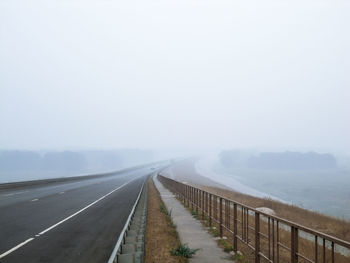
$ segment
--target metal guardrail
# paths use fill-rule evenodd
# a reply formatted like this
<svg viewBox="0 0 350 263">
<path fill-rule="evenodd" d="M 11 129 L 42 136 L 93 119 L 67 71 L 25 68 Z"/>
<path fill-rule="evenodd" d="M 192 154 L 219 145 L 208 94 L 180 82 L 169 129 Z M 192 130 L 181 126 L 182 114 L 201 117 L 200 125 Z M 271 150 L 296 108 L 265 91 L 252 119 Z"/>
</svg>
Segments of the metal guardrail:
<svg viewBox="0 0 350 263">
<path fill-rule="evenodd" d="M 147 205 L 147 178 L 143 184 L 122 231 L 119 237 L 110 257 L 107 263 L 121 263 L 128 262 L 134 263 L 138 262 L 142 263 L 144 260 L 144 249 L 146 221 Z"/>
<path fill-rule="evenodd" d="M 199 210 L 200 210 L 202 218 L 207 218 L 211 227 L 215 224 L 218 226 L 220 236 L 229 235 L 232 239 L 233 251 L 237 252 L 239 242 L 252 250 L 255 258 L 255 263 L 266 262 L 275 263 L 284 262 L 296 263 L 300 262 L 317 263 L 350 263 L 350 243 L 332 236 L 322 233 L 301 225 L 279 217 L 264 213 L 234 200 L 228 199 L 174 180 L 163 176 L 159 174 L 158 179 L 177 196 L 186 206 L 193 208 L 200 217 Z"/>
</svg>

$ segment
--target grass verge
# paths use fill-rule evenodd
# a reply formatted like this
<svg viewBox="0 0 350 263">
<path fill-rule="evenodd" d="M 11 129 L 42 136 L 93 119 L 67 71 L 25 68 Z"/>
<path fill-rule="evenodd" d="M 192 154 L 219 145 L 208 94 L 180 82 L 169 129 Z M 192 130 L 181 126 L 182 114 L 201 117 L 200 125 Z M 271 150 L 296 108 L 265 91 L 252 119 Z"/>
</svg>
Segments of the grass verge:
<svg viewBox="0 0 350 263">
<path fill-rule="evenodd" d="M 181 246 L 176 227 L 171 218 L 171 211 L 168 211 L 161 199 L 158 191 L 155 187 L 151 177 L 148 181 L 148 200 L 147 223 L 145 251 L 145 263 L 184 263 L 188 262 L 187 258 L 182 256 L 172 255 L 170 251 L 174 251 Z"/>
</svg>

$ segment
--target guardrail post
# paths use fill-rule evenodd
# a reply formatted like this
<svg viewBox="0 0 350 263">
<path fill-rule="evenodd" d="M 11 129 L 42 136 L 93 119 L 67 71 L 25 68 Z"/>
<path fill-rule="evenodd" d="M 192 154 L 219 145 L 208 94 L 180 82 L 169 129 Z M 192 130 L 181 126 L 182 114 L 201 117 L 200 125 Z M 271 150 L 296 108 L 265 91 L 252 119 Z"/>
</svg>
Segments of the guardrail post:
<svg viewBox="0 0 350 263">
<path fill-rule="evenodd" d="M 205 198 L 205 212 L 207 215 L 208 211 L 208 196 L 207 192 L 204 192 Z"/>
<path fill-rule="evenodd" d="M 195 199 L 196 201 L 195 200 L 196 208 L 196 213 L 198 216 L 198 190 L 196 187 L 195 194 Z"/>
<path fill-rule="evenodd" d="M 255 263 L 260 263 L 260 214 L 257 212 L 255 212 Z M 249 217 L 249 214 L 248 215 Z"/>
<path fill-rule="evenodd" d="M 196 188 L 192 187 L 192 197 L 193 209 L 195 209 L 195 199 L 196 201 L 195 196 L 195 189 Z"/>
<path fill-rule="evenodd" d="M 205 206 L 205 204 L 204 199 L 205 201 L 204 196 L 204 191 L 201 191 L 202 195 L 201 199 L 202 201 L 202 220 L 204 220 Z"/>
<path fill-rule="evenodd" d="M 199 189 L 197 189 L 197 194 L 198 200 L 197 198 L 198 202 L 197 200 L 198 204 L 198 210 L 201 210 L 201 190 Z M 198 215 L 199 217 L 199 214 Z"/>
<path fill-rule="evenodd" d="M 187 203 L 187 207 L 189 207 L 189 187 L 190 186 L 186 185 L 186 193 Z"/>
<path fill-rule="evenodd" d="M 234 224 L 233 231 L 233 235 L 234 233 L 233 240 L 233 246 L 234 252 L 237 252 L 237 240 L 238 242 L 237 237 L 237 205 L 238 204 L 234 203 L 234 219 L 233 226 Z"/>
<path fill-rule="evenodd" d="M 211 228 L 212 225 L 212 194 L 209 194 L 209 224 Z"/>
<path fill-rule="evenodd" d="M 187 185 L 184 185 L 184 190 L 183 188 L 184 193 L 183 191 L 184 201 L 184 206 L 186 206 L 187 196 Z"/>
<path fill-rule="evenodd" d="M 298 261 L 298 229 L 296 227 L 292 226 L 291 229 L 291 263 L 297 263 Z"/>
<path fill-rule="evenodd" d="M 182 202 L 185 203 L 185 198 L 184 193 L 185 189 L 185 185 L 180 185 L 181 192 L 182 198 Z"/>
<path fill-rule="evenodd" d="M 196 188 L 192 187 L 192 198 L 193 210 L 195 210 L 195 189 Z"/>
<path fill-rule="evenodd" d="M 182 189 L 183 201 L 184 205 L 185 205 L 186 197 L 185 198 L 186 185 L 183 185 Z"/>
<path fill-rule="evenodd" d="M 220 224 L 220 236 L 222 239 L 223 235 L 223 227 L 222 229 L 223 220 L 222 215 L 223 217 L 222 208 L 223 210 L 222 201 L 223 200 L 220 196 L 220 214 L 219 212 L 220 216 L 219 220 Z"/>
<path fill-rule="evenodd" d="M 191 208 L 193 211 L 193 191 L 194 191 L 193 187 L 190 187 L 190 196 Z"/>
<path fill-rule="evenodd" d="M 187 186 L 187 202 L 189 208 L 190 206 L 190 186 Z"/>
</svg>

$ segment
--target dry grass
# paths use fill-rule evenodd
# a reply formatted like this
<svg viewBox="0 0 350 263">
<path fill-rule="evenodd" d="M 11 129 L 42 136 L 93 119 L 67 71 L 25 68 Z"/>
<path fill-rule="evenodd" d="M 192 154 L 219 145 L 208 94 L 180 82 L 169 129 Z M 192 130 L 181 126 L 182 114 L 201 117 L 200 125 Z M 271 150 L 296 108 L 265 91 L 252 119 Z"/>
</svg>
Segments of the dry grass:
<svg viewBox="0 0 350 263">
<path fill-rule="evenodd" d="M 348 221 L 330 217 L 316 212 L 304 209 L 299 207 L 286 204 L 276 201 L 270 199 L 266 199 L 258 198 L 240 193 L 223 189 L 213 187 L 203 186 L 199 187 L 204 190 L 224 197 L 230 199 L 240 202 L 245 205 L 255 208 L 260 207 L 267 207 L 273 209 L 278 217 L 284 218 L 302 225 L 313 229 L 339 238 L 345 240 L 350 241 L 350 222 Z"/>
<path fill-rule="evenodd" d="M 255 262 L 255 256 L 254 251 L 245 244 L 238 240 L 238 251 L 242 251 L 243 255 L 239 257 L 233 258 L 236 263 L 246 263 Z M 299 253 L 304 256 L 308 257 L 310 259 L 314 259 L 315 247 L 314 243 L 302 238 L 299 238 Z M 226 240 L 218 239 L 218 245 L 226 252 L 233 251 L 233 234 L 223 227 L 223 234 L 226 238 Z M 196 219 L 200 220 L 203 225 L 210 228 L 208 217 L 206 213 L 203 216 L 203 211 L 199 208 L 197 213 L 195 209 L 191 208 L 191 204 L 188 209 Z M 291 247 L 290 240 L 290 232 L 279 228 L 279 238 L 281 243 L 290 248 Z M 267 240 L 261 237 L 260 244 L 260 251 L 266 256 L 270 255 L 272 259 L 272 246 L 269 253 L 269 245 Z M 278 257 L 282 263 L 290 262 L 290 252 L 280 247 Z M 215 237 L 219 237 L 219 224 L 213 219 L 209 232 Z M 340 263 L 349 263 L 349 257 L 343 256 L 341 254 L 335 253 L 335 262 Z M 260 221 L 260 232 L 268 236 L 268 227 L 267 222 Z M 249 240 L 249 244 L 254 247 L 255 236 L 254 231 L 250 230 L 248 234 L 247 240 Z M 328 263 L 332 263 L 330 250 L 326 248 L 326 257 L 324 262 Z M 322 246 L 318 245 L 318 258 L 319 262 L 323 262 L 322 250 Z M 254 216 L 249 216 L 249 225 L 251 228 L 255 228 L 254 221 Z M 239 236 L 242 238 L 243 229 L 241 224 L 238 224 L 237 228 Z M 300 258 L 298 262 L 304 263 L 308 262 Z M 225 225 L 233 232 L 232 225 Z M 239 219 L 242 213 L 238 210 L 238 217 Z M 215 219 L 219 219 L 219 213 L 218 212 Z M 265 260 L 261 258 L 261 262 L 266 262 Z M 275 255 L 277 260 L 277 249 Z M 186 201 L 183 205 L 186 206 Z"/>
<path fill-rule="evenodd" d="M 147 220 L 146 243 L 146 248 L 145 263 L 183 263 L 188 262 L 186 258 L 171 255 L 170 250 L 176 248 L 180 243 L 176 230 L 172 224 L 171 220 L 169 218 L 165 213 L 161 212 L 160 207 L 164 205 L 161 199 L 158 191 L 155 187 L 152 179 L 150 178 L 148 182 L 148 205 Z"/>
<path fill-rule="evenodd" d="M 273 209 L 276 213 L 277 216 L 294 222 L 313 229 L 339 238 L 350 242 L 350 221 L 328 216 L 323 214 L 305 209 L 295 206 L 268 199 L 259 198 L 248 195 L 230 190 L 224 186 L 212 181 L 207 178 L 197 174 L 192 161 L 186 161 L 172 167 L 172 173 L 176 180 L 183 182 L 184 180 L 191 185 L 211 193 L 236 201 L 253 208 L 262 207 L 267 207 Z"/>
<path fill-rule="evenodd" d="M 261 207 L 268 207 L 274 210 L 277 216 L 300 224 L 310 228 L 339 238 L 345 240 L 350 241 L 350 222 L 345 220 L 328 216 L 315 212 L 269 199 L 258 198 L 233 191 L 215 182 L 211 183 L 210 179 L 201 176 L 197 174 L 193 166 L 193 162 L 186 162 L 181 165 L 173 167 L 171 173 L 177 180 L 202 189 L 206 191 L 235 201 L 254 208 Z M 299 239 L 299 252 L 304 255 L 312 259 L 315 252 L 313 243 L 305 239 Z M 241 260 L 237 260 L 238 263 L 254 262 L 254 256 L 253 251 L 244 244 L 238 241 L 238 250 L 242 251 L 244 256 Z M 280 241 L 289 248 L 290 246 L 290 231 L 280 230 Z M 280 256 L 281 262 L 289 262 L 290 252 L 280 248 Z M 349 262 L 349 258 L 336 253 L 335 256 L 336 262 L 343 263 Z M 261 249 L 264 254 L 268 255 L 268 246 L 267 241 L 261 239 Z M 224 229 L 224 236 L 228 237 L 226 244 L 229 245 L 233 242 L 231 233 Z M 267 223 L 260 220 L 261 224 L 261 231 L 267 235 Z M 254 240 L 253 231 L 249 231 L 248 239 L 251 245 Z M 254 218 L 249 215 L 249 225 L 254 228 Z M 329 250 L 327 250 L 325 263 L 331 262 Z M 318 246 L 318 257 L 320 261 L 321 257 L 321 246 Z M 242 233 L 242 227 L 238 223 L 238 233 Z M 212 225 L 218 229 L 219 225 L 213 220 Z M 201 219 L 201 211 L 199 211 L 198 219 Z M 208 225 L 208 221 L 202 221 L 203 224 Z M 299 262 L 307 262 L 302 260 Z"/>
<path fill-rule="evenodd" d="M 220 233 L 219 230 L 219 224 L 213 219 L 210 227 L 208 215 L 208 211 L 204 212 L 204 215 L 201 207 L 197 210 L 191 203 L 187 208 L 194 218 L 201 221 L 204 226 L 209 227 L 209 231 L 214 237 L 218 237 Z M 233 251 L 233 233 L 227 230 L 229 229 L 233 232 L 233 227 L 232 223 L 227 225 L 227 222 L 225 218 L 225 211 L 223 211 L 224 225 L 223 230 L 223 234 L 226 238 L 225 240 L 221 239 L 218 240 L 218 245 L 226 252 Z M 238 240 L 238 251 L 241 251 L 244 255 L 236 257 L 230 257 L 237 263 L 246 263 L 255 262 L 255 256 L 254 251 L 245 244 Z M 313 242 L 303 238 L 299 238 L 299 253 L 304 256 L 310 259 L 314 259 L 315 251 L 315 246 Z M 260 244 L 260 251 L 266 256 L 273 258 L 273 250 L 272 246 L 269 246 L 268 240 L 261 237 Z M 277 253 L 277 248 L 275 246 L 275 259 L 279 258 L 282 263 L 290 262 L 290 252 L 281 247 Z M 254 216 L 249 216 L 249 224 L 250 228 L 247 234 L 247 239 L 250 245 L 254 247 L 255 234 L 252 229 L 255 227 Z M 281 243 L 290 248 L 291 247 L 290 238 L 290 232 L 283 229 L 279 228 L 279 239 Z M 348 263 L 350 258 L 335 252 L 335 262 L 340 263 Z M 268 226 L 267 221 L 260 220 L 260 233 L 262 233 L 266 236 L 268 236 Z M 328 263 L 332 263 L 330 250 L 326 248 L 326 257 L 324 262 Z M 318 244 L 318 260 L 323 262 L 322 250 L 322 246 Z M 238 235 L 243 239 L 243 228 L 241 224 L 237 224 Z M 217 211 L 216 217 L 214 213 L 213 217 L 218 220 L 219 218 L 219 211 Z M 242 216 L 241 211 L 238 210 L 238 220 Z M 299 257 L 299 262 L 303 263 L 308 262 Z M 180 198 L 180 200 L 186 208 L 187 203 Z M 266 262 L 262 257 L 260 262 Z M 231 212 L 230 211 L 232 217 L 232 210 Z M 272 235 L 270 235 L 271 239 Z"/>
</svg>

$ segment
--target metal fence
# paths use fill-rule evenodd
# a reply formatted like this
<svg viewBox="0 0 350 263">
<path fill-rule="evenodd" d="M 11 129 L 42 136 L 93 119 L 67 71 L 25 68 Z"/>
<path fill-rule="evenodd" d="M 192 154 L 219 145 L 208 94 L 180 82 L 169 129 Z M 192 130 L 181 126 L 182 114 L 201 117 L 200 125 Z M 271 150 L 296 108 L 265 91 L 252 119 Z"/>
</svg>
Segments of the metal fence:
<svg viewBox="0 0 350 263">
<path fill-rule="evenodd" d="M 237 252 L 239 243 L 252 250 L 255 263 L 265 262 L 278 263 L 297 263 L 301 262 L 312 263 L 350 263 L 350 243 L 345 241 L 273 215 L 267 214 L 250 207 L 243 204 L 177 181 L 158 175 L 159 180 L 168 188 L 187 206 L 193 209 L 198 215 L 208 220 L 210 226 L 217 226 L 220 236 L 228 236 L 232 243 L 232 247 L 233 251 Z"/>
</svg>

